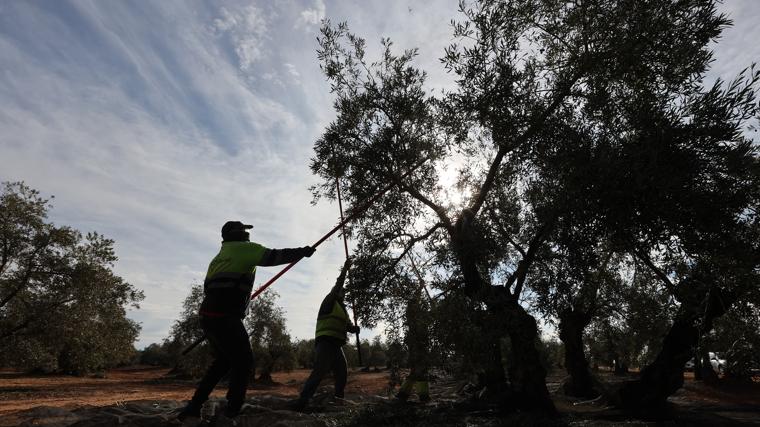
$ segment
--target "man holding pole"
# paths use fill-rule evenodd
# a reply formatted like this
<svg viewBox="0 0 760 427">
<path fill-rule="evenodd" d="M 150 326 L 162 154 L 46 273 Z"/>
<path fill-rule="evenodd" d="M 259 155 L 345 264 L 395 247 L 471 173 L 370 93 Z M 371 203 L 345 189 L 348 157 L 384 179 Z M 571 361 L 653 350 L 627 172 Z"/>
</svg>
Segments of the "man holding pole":
<svg viewBox="0 0 760 427">
<path fill-rule="evenodd" d="M 347 341 L 347 332 L 358 333 L 360 327 L 353 325 L 349 317 L 344 303 L 345 291 L 343 287 L 345 279 L 351 264 L 351 258 L 347 258 L 341 270 L 339 277 L 330 292 L 322 301 L 317 318 L 315 345 L 315 361 L 313 370 L 305 383 L 299 398 L 291 401 L 290 408 L 296 410 L 303 410 L 306 406 L 318 387 L 322 379 L 328 372 L 333 371 L 335 383 L 334 396 L 338 399 L 344 399 L 344 390 L 347 380 L 347 368 L 346 359 L 342 347 Z"/>
<path fill-rule="evenodd" d="M 223 241 L 220 251 L 210 263 L 204 283 L 204 299 L 200 308 L 200 324 L 212 349 L 214 360 L 187 406 L 177 416 L 184 425 L 198 425 L 200 421 L 200 409 L 220 379 L 229 372 L 229 385 L 226 408 L 218 423 L 232 425 L 244 402 L 250 370 L 253 363 L 253 356 L 248 336 L 243 323 L 250 298 L 257 266 L 271 266 L 293 263 L 304 257 L 310 257 L 316 250 L 310 246 L 288 249 L 269 249 L 257 243 L 251 242 L 248 230 L 254 227 L 237 221 L 227 221 L 221 231 Z"/>
</svg>

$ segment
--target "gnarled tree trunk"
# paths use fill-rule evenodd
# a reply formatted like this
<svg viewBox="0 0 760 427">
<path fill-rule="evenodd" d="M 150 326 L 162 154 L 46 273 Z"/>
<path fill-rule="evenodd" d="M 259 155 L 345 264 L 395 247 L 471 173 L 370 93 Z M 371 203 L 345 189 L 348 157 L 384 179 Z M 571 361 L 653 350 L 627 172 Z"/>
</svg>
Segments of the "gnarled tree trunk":
<svg viewBox="0 0 760 427">
<path fill-rule="evenodd" d="M 721 297 L 719 290 L 713 289 L 709 296 L 706 308 L 697 302 L 702 298 L 690 298 L 684 301 L 680 312 L 663 341 L 663 345 L 654 362 L 644 368 L 638 380 L 626 384 L 617 392 L 618 406 L 631 413 L 648 416 L 660 414 L 668 409 L 667 398 L 683 386 L 684 379 L 683 375 L 685 364 L 693 355 L 701 333 L 706 334 L 712 329 L 713 321 L 725 313 L 731 304 L 726 297 Z M 702 327 L 697 326 L 701 319 Z M 702 296 L 707 296 L 705 291 Z"/>
<path fill-rule="evenodd" d="M 468 209 L 464 209 L 454 227 L 450 230 L 453 249 L 457 256 L 465 283 L 465 292 L 468 296 L 486 304 L 494 324 L 485 326 L 500 335 L 506 332 L 511 340 L 511 353 L 509 358 L 508 379 L 514 395 L 509 394 L 509 402 L 505 402 L 505 406 L 516 406 L 521 409 L 539 411 L 549 414 L 556 414 L 556 409 L 550 397 L 545 383 L 546 372 L 540 362 L 540 356 L 535 344 L 538 339 L 537 321 L 518 303 L 519 289 L 512 294 L 509 286 L 494 286 L 482 277 L 477 265 L 480 240 L 477 236 L 477 229 L 474 225 L 474 213 Z M 528 255 L 521 261 L 518 270 L 524 275 L 542 241 L 544 229 L 532 240 Z M 499 379 L 498 377 L 485 380 L 489 383 Z M 504 371 L 494 370 L 493 376 Z M 510 279 L 509 284 L 515 281 Z"/>
<path fill-rule="evenodd" d="M 591 320 L 591 315 L 579 310 L 568 308 L 559 315 L 559 338 L 564 343 L 565 357 L 564 355 L 565 365 L 569 377 L 563 384 L 563 392 L 569 396 L 589 398 L 600 395 L 595 386 L 595 381 L 590 371 L 584 350 L 582 338 L 584 330 Z"/>
<path fill-rule="evenodd" d="M 526 310 L 515 301 L 509 301 L 502 309 L 506 315 L 506 328 L 512 343 L 508 367 L 509 381 L 513 389 L 517 394 L 516 398 L 520 407 L 530 410 L 536 410 L 550 414 L 556 413 L 556 409 L 550 397 L 546 384 L 546 371 L 540 362 L 540 357 L 536 344 L 538 338 L 538 330 L 535 318 L 530 315 Z"/>
</svg>

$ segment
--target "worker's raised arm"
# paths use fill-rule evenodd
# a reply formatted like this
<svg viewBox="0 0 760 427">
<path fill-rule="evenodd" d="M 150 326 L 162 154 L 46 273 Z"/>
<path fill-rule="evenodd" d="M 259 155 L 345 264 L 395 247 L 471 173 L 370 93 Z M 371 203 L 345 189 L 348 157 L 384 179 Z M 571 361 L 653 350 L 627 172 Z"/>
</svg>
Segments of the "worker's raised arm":
<svg viewBox="0 0 760 427">
<path fill-rule="evenodd" d="M 350 257 L 346 259 L 346 260 L 337 279 L 335 284 L 331 290 L 330 294 L 336 294 L 343 290 L 344 283 L 348 272 L 352 263 L 352 258 Z"/>
<path fill-rule="evenodd" d="M 285 264 L 289 264 L 304 257 L 310 257 L 315 251 L 315 249 L 309 246 L 298 248 L 267 249 L 261 258 L 257 265 L 262 266 L 273 266 Z"/>
</svg>

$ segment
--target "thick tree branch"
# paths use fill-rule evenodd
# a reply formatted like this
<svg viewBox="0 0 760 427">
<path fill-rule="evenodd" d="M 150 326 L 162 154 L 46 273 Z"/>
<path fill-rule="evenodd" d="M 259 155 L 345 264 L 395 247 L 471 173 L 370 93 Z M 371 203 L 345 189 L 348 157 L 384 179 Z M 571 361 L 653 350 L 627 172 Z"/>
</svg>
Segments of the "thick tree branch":
<svg viewBox="0 0 760 427">
<path fill-rule="evenodd" d="M 667 276 L 664 272 L 655 265 L 648 256 L 641 251 L 636 249 L 633 250 L 633 255 L 641 261 L 653 272 L 660 278 L 666 287 L 673 297 L 679 299 L 679 294 L 675 285 Z"/>
<path fill-rule="evenodd" d="M 5 269 L 8 264 L 10 257 L 9 255 L 10 249 L 7 239 L 4 239 L 3 242 L 2 257 L 0 261 L 0 278 L 5 270 Z"/>
<path fill-rule="evenodd" d="M 376 174 L 392 181 L 398 185 L 400 189 L 406 192 L 415 199 L 427 206 L 438 216 L 440 222 L 437 226 L 443 226 L 447 231 L 451 232 L 454 230 L 450 220 L 447 215 L 445 209 L 424 195 L 418 190 L 402 182 L 397 174 L 390 172 L 384 172 L 366 163 L 364 167 Z"/>
<path fill-rule="evenodd" d="M 433 210 L 439 218 L 440 222 L 439 226 L 443 226 L 448 231 L 453 231 L 453 227 L 450 220 L 447 215 L 445 209 L 425 196 L 418 190 L 403 183 L 397 180 L 400 187 L 414 198 L 421 202 Z"/>
<path fill-rule="evenodd" d="M 544 223 L 530 242 L 525 257 L 518 263 L 518 267 L 510 277 L 505 287 L 506 289 L 510 289 L 513 283 L 517 282 L 511 296 L 515 302 L 518 300 L 522 290 L 529 269 L 535 259 L 537 251 L 543 243 L 547 235 L 556 222 L 557 214 L 553 213 L 549 219 Z"/>
<path fill-rule="evenodd" d="M 499 149 L 490 166 L 488 172 L 471 208 L 474 214 L 481 208 L 488 194 L 493 187 L 498 170 L 502 161 L 507 154 L 524 143 L 529 139 L 538 131 L 549 116 L 555 112 L 569 94 L 572 87 L 580 78 L 582 74 L 582 68 L 580 68 L 569 80 L 559 87 L 550 103 L 545 110 L 532 120 L 530 125 L 527 130 L 510 144 L 503 141 L 499 143 Z"/>
<path fill-rule="evenodd" d="M 27 286 L 33 273 L 34 260 L 41 251 L 49 245 L 50 241 L 50 235 L 48 235 L 44 242 L 34 250 L 27 261 L 24 276 L 17 287 L 8 295 L 0 301 L 0 308 L 4 307 L 9 302 L 23 289 Z"/>
</svg>

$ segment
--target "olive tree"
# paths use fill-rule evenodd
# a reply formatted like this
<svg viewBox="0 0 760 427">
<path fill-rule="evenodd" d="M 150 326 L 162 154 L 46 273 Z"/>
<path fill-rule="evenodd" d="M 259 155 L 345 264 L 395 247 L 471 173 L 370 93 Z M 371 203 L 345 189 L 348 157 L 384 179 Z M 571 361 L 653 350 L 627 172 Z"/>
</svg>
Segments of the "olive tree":
<svg viewBox="0 0 760 427">
<path fill-rule="evenodd" d="M 139 325 L 126 317 L 127 307 L 136 307 L 143 294 L 112 271 L 117 258 L 113 249 L 114 242 L 95 232 L 84 234 L 70 227 L 56 225 L 48 221 L 47 216 L 51 207 L 50 200 L 41 197 L 40 193 L 21 182 L 4 182 L 0 196 L 0 362 L 6 366 L 81 374 L 110 367 L 130 361 L 134 354 L 134 342 L 140 329 Z"/>
<path fill-rule="evenodd" d="M 714 0 L 697 0 L 680 2 L 580 1 L 567 2 L 484 0 L 460 4 L 463 20 L 452 24 L 457 42 L 448 47 L 441 61 L 456 79 L 457 89 L 435 98 L 425 90 L 425 73 L 414 66 L 415 50 L 394 53 L 390 41 L 384 39 L 379 60 L 367 61 L 365 42 L 343 24 L 323 26 L 318 55 L 333 92 L 337 116 L 316 143 L 312 171 L 324 180 L 314 190 L 317 196 L 335 197 L 335 181 L 340 181 L 349 204 L 355 206 L 389 183 L 396 185 L 351 228 L 366 254 L 388 261 L 379 278 L 403 275 L 402 259 L 417 247 L 437 256 L 435 272 L 486 311 L 480 330 L 492 354 L 488 375 L 496 387 L 506 379 L 517 397 L 507 403 L 553 412 L 538 351 L 536 319 L 520 303 L 538 268 L 564 234 L 579 236 L 591 224 L 594 238 L 586 243 L 607 253 L 632 256 L 655 272 L 662 271 L 661 261 L 725 283 L 750 283 L 755 251 L 747 225 L 756 202 L 756 152 L 739 131 L 756 112 L 754 101 L 756 74 L 753 70 L 726 87 L 722 82 L 705 89 L 702 79 L 711 59 L 710 45 L 729 21 L 716 13 Z M 680 386 L 673 373 L 681 359 L 666 336 L 661 356 L 637 383 L 638 393 L 621 393 L 621 405 L 629 407 L 655 406 Z M 441 171 L 459 165 L 460 205 L 447 198 Z M 502 372 L 499 341 L 509 337 L 508 376 Z M 695 313 L 700 306 L 680 295 L 685 312 Z M 604 256 L 596 256 L 586 273 L 602 269 Z M 673 291 L 677 287 L 666 273 L 657 275 Z M 678 329 L 669 336 L 690 340 L 688 331 Z M 743 250 L 745 255 L 726 262 L 718 253 L 737 255 Z M 696 244 L 700 241 L 718 241 L 713 250 Z M 731 230 L 737 239 L 718 233 L 718 229 Z M 679 248 L 667 255 L 667 246 Z"/>
</svg>

